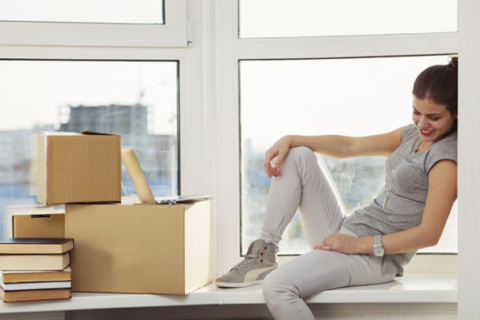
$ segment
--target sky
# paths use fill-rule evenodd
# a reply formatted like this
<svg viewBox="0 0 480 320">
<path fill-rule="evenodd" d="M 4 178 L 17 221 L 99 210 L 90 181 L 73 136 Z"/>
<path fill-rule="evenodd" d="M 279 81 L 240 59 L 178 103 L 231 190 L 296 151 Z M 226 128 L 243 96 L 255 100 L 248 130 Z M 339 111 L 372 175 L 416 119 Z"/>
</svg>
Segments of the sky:
<svg viewBox="0 0 480 320">
<path fill-rule="evenodd" d="M 281 37 L 292 37 L 348 35 L 403 34 L 408 33 L 457 32 L 457 0 L 361 0 L 296 0 L 293 5 L 291 0 L 240 0 L 240 36 L 246 38 Z"/>
<path fill-rule="evenodd" d="M 153 125 L 149 130 L 150 133 L 161 134 L 176 134 L 175 116 L 177 108 L 177 62 L 126 62 L 58 61 L 0 61 L 0 106 L 7 116 L 0 117 L 0 130 L 30 129 L 37 124 L 41 125 L 52 124 L 58 129 L 61 120 L 68 121 L 68 116 L 60 119 L 59 108 L 70 105 L 94 106 L 116 104 L 131 105 L 139 102 L 152 107 Z M 139 98 L 140 92 L 144 92 L 143 98 Z"/>
<path fill-rule="evenodd" d="M 241 93 L 242 135 L 246 138 L 255 138 L 263 148 L 285 133 L 319 134 L 326 132 L 353 135 L 363 135 L 388 131 L 409 122 L 411 99 L 409 94 L 415 75 L 428 65 L 448 62 L 445 57 L 417 58 L 280 61 L 253 61 L 241 63 Z M 0 130 L 29 129 L 35 124 L 54 124 L 57 128 L 60 122 L 59 107 L 69 105 L 87 105 L 132 104 L 138 102 L 139 91 L 147 90 L 141 102 L 154 107 L 154 125 L 149 132 L 158 133 L 171 132 L 176 103 L 176 65 L 171 62 L 70 62 L 0 61 L 0 106 L 8 110 L 8 117 L 0 118 Z M 288 0 L 241 0 L 240 5 L 240 37 L 273 37 L 434 32 L 457 31 L 457 0 L 405 0 L 399 1 L 367 0 L 360 2 L 356 0 L 298 0 L 293 7 Z M 1 0 L 0 5 L 0 20 L 61 21 L 148 23 L 161 23 L 162 2 L 154 0 Z M 262 135 L 257 134 L 259 129 L 265 129 Z M 295 123 L 304 123 L 299 128 Z"/>
<path fill-rule="evenodd" d="M 242 138 L 251 140 L 255 152 L 263 152 L 282 136 L 290 134 L 306 135 L 337 134 L 351 136 L 363 136 L 384 133 L 412 123 L 412 90 L 414 81 L 418 74 L 430 65 L 447 64 L 449 60 L 448 56 L 429 56 L 423 57 L 372 58 L 299 60 L 245 61 L 240 62 L 240 111 Z"/>
<path fill-rule="evenodd" d="M 333 59 L 245 61 L 240 62 L 240 112 L 242 138 L 253 140 L 254 148 L 267 148 L 283 135 L 290 134 L 316 135 L 323 134 L 338 134 L 358 136 L 383 133 L 411 123 L 412 99 L 411 92 L 414 80 L 422 70 L 431 65 L 448 63 L 448 56 L 420 57 Z M 115 104 L 131 105 L 139 102 L 152 107 L 154 120 L 149 132 L 159 134 L 175 134 L 175 117 L 177 102 L 177 62 L 106 62 L 66 61 L 0 61 L 0 106 L 8 116 L 0 118 L 0 130 L 31 129 L 34 125 L 54 124 L 57 129 L 60 123 L 68 120 L 68 115 L 60 117 L 59 110 L 69 105 L 93 106 Z M 140 100 L 140 92 L 145 93 Z"/>
</svg>

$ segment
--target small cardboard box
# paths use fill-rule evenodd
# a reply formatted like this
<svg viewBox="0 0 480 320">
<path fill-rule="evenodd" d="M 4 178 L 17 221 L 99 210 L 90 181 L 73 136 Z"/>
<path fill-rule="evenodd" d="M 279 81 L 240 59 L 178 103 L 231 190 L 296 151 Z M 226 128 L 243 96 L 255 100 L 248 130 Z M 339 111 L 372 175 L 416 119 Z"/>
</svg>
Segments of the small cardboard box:
<svg viewBox="0 0 480 320">
<path fill-rule="evenodd" d="M 45 205 L 72 203 L 121 202 L 121 177 L 120 136 L 116 135 L 87 132 L 83 134 L 60 132 L 47 132 L 37 136 L 37 200 Z"/>
<path fill-rule="evenodd" d="M 64 218 L 64 209 L 55 207 L 41 208 L 41 205 L 8 205 L 6 212 L 6 228 L 5 233 L 7 238 L 64 238 L 65 231 Z"/>
<path fill-rule="evenodd" d="M 75 248 L 72 252 L 72 291 L 81 292 L 145 293 L 156 294 L 174 294 L 185 295 L 213 281 L 214 277 L 214 250 L 213 199 L 185 204 L 165 205 L 100 204 L 92 205 L 70 204 L 66 205 L 65 225 L 65 237 L 75 239 Z"/>
<path fill-rule="evenodd" d="M 35 214 L 29 214 L 13 215 L 13 238 L 65 238 L 65 215 L 56 213 L 42 213 L 38 212 Z"/>
</svg>

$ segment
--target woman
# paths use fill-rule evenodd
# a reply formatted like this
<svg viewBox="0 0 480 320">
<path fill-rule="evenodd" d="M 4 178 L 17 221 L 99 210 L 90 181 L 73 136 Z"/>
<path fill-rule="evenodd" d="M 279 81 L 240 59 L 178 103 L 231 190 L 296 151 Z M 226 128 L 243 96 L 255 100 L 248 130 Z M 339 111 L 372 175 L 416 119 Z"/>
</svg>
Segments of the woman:
<svg viewBox="0 0 480 320">
<path fill-rule="evenodd" d="M 269 177 L 275 176 L 271 186 L 260 238 L 251 243 L 244 260 L 216 281 L 217 286 L 228 287 L 241 287 L 263 282 L 263 291 L 266 302 L 275 319 L 315 319 L 302 298 L 329 289 L 348 286 L 383 283 L 403 274 L 402 266 L 408 263 L 419 249 L 435 245 L 439 240 L 457 193 L 457 91 L 458 57 L 452 57 L 449 65 L 428 67 L 416 79 L 413 89 L 413 124 L 395 130 L 389 133 L 365 137 L 349 137 L 333 135 L 321 136 L 286 136 L 277 141 L 265 154 L 264 168 Z M 324 165 L 318 163 L 314 152 L 328 157 L 343 158 L 365 156 L 388 156 L 385 166 L 386 183 L 378 195 L 365 207 L 357 209 L 352 215 L 345 217 L 343 205 Z M 283 232 L 294 216 L 298 207 L 303 228 L 310 246 L 313 250 L 289 262 L 277 269 L 276 254 Z M 270 164 L 276 158 L 275 167 Z"/>
</svg>

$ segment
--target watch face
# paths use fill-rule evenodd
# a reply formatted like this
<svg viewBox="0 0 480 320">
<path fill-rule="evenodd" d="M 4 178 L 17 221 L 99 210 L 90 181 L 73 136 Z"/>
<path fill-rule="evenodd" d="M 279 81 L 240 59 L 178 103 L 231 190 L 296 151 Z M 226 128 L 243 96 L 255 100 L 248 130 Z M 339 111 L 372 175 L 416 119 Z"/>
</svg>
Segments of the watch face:
<svg viewBox="0 0 480 320">
<path fill-rule="evenodd" d="M 384 254 L 384 248 L 381 246 L 379 245 L 374 247 L 373 252 L 375 256 L 383 256 Z"/>
</svg>

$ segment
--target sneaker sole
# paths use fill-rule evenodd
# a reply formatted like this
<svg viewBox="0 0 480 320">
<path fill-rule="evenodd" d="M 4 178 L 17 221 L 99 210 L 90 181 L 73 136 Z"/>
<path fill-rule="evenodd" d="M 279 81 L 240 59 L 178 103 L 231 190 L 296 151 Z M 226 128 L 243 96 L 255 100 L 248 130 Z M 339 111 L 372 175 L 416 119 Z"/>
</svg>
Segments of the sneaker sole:
<svg viewBox="0 0 480 320">
<path fill-rule="evenodd" d="M 259 280 L 255 281 L 251 281 L 242 283 L 237 283 L 221 282 L 217 282 L 214 284 L 218 287 L 230 287 L 228 288 L 244 287 L 251 286 L 263 283 L 263 280 Z"/>
</svg>

